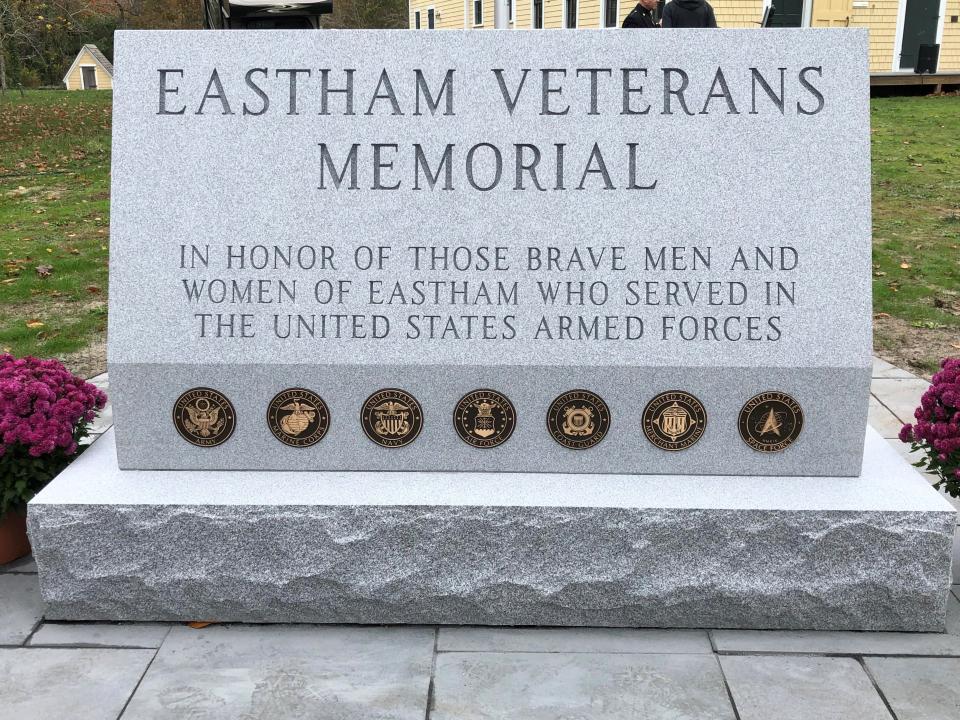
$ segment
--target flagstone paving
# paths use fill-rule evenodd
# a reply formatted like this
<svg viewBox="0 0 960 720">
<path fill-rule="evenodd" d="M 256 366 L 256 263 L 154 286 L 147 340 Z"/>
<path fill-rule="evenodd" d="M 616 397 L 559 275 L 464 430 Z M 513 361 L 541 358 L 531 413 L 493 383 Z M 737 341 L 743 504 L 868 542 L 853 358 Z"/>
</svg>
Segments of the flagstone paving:
<svg viewBox="0 0 960 720">
<path fill-rule="evenodd" d="M 0 717 L 21 720 L 179 720 L 189 718 L 216 720 L 602 720 L 674 718 L 688 720 L 951 720 L 960 716 L 960 534 L 954 550 L 955 581 L 945 633 L 902 633 L 590 629 L 214 625 L 196 629 L 182 625 L 43 622 L 36 564 L 29 557 L 0 568 Z M 874 360 L 869 422 L 909 460 L 909 449 L 895 439 L 903 422 L 909 422 L 926 382 L 881 360 Z M 109 427 L 109 415 L 94 428 L 98 434 Z M 106 375 L 95 378 L 101 387 L 109 386 Z"/>
</svg>

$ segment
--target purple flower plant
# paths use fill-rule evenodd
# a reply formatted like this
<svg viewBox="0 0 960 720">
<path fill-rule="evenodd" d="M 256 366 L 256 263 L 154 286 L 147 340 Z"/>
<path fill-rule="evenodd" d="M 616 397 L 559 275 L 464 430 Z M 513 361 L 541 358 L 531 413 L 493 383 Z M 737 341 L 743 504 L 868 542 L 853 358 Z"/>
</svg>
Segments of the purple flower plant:
<svg viewBox="0 0 960 720">
<path fill-rule="evenodd" d="M 947 358 L 942 361 L 940 371 L 933 376 L 931 385 L 921 398 L 921 403 L 914 413 L 916 423 L 904 425 L 899 434 L 900 440 L 911 445 L 912 450 L 923 450 L 927 458 L 913 464 L 939 476 L 935 485 L 938 489 L 942 487 L 953 497 L 960 497 L 960 358 Z"/>
</svg>

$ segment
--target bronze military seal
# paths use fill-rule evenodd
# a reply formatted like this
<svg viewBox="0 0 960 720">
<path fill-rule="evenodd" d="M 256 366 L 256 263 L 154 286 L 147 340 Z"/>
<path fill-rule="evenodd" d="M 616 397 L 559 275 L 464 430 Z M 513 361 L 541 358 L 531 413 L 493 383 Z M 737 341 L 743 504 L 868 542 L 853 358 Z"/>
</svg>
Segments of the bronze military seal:
<svg viewBox="0 0 960 720">
<path fill-rule="evenodd" d="M 361 424 L 365 433 L 370 440 L 383 447 L 392 448 L 405 446 L 413 442 L 422 430 L 423 422 L 423 412 L 418 400 L 403 390 L 389 388 L 380 390 L 369 396 L 361 408 Z"/>
<path fill-rule="evenodd" d="M 802 431 L 803 423 L 803 411 L 795 399 L 786 393 L 775 391 L 767 391 L 756 395 L 748 400 L 740 411 L 738 427 L 742 440 L 752 448 L 760 452 L 770 453 L 782 451 L 796 440 Z"/>
<path fill-rule="evenodd" d="M 548 431 L 555 441 L 567 448 L 580 450 L 594 447 L 605 438 L 609 430 L 611 421 L 609 408 L 601 397 L 587 390 L 577 389 L 563 394 L 555 399 L 548 410 L 546 421 Z"/>
<path fill-rule="evenodd" d="M 454 426 L 461 439 L 468 444 L 477 448 L 491 448 L 499 446 L 509 439 L 514 429 L 516 421 L 516 412 L 510 400 L 501 393 L 488 389 L 478 389 L 462 397 L 455 407 L 453 418 Z"/>
<path fill-rule="evenodd" d="M 290 388 L 280 392 L 271 400 L 267 410 L 267 424 L 272 434 L 281 442 L 288 446 L 302 448 L 314 445 L 324 438 L 329 427 L 330 417 L 328 407 L 320 396 L 309 390 L 301 388 Z"/>
<path fill-rule="evenodd" d="M 219 445 L 227 441 L 234 431 L 236 418 L 234 408 L 228 399 L 219 391 L 204 387 L 198 387 L 189 390 L 180 395 L 176 401 L 173 410 L 173 422 L 178 432 L 187 442 L 200 447 L 211 447 Z"/>
<path fill-rule="evenodd" d="M 657 394 L 645 407 L 642 416 L 642 426 L 645 435 L 650 442 L 663 450 L 676 451 L 687 449 L 696 443 L 704 433 L 707 422 L 707 415 L 701 402 L 695 396 L 683 391 L 674 390 Z"/>
</svg>

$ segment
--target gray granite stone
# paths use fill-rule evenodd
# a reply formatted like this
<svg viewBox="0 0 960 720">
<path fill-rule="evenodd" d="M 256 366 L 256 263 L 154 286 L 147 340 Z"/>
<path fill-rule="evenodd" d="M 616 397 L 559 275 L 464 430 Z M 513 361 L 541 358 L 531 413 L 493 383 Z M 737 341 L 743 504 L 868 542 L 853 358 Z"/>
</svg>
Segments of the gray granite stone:
<svg viewBox="0 0 960 720">
<path fill-rule="evenodd" d="M 707 634 L 701 631 L 681 630 L 639 630 L 564 628 L 465 628 L 443 627 L 439 632 L 437 648 L 442 652 L 468 652 L 480 651 L 546 653 L 616 653 L 709 654 L 712 650 Z"/>
<path fill-rule="evenodd" d="M 892 720 L 866 673 L 856 660 L 849 658 L 799 657 L 761 656 L 724 656 L 719 659 L 731 693 L 741 720 L 877 720 Z"/>
<path fill-rule="evenodd" d="M 36 563 L 32 555 L 28 555 L 5 565 L 0 566 L 0 574 L 7 573 L 37 574 L 37 569 Z"/>
<path fill-rule="evenodd" d="M 784 631 L 716 630 L 711 633 L 715 649 L 721 653 L 798 653 L 854 655 L 897 655 L 960 656 L 960 603 L 955 596 L 948 599 L 946 633 L 916 633 Z"/>
<path fill-rule="evenodd" d="M 170 625 L 147 623 L 56 623 L 46 622 L 41 625 L 29 640 L 28 646 L 116 647 L 139 648 L 159 648 L 170 629 Z"/>
<path fill-rule="evenodd" d="M 870 658 L 865 661 L 874 679 L 890 705 L 898 720 L 946 720 L 960 717 L 960 658 Z"/>
<path fill-rule="evenodd" d="M 874 379 L 871 383 L 871 390 L 884 405 L 888 408 L 904 423 L 912 423 L 914 419 L 914 412 L 919 405 L 923 394 L 929 387 L 929 383 L 925 380 L 916 377 L 915 379 Z"/>
<path fill-rule="evenodd" d="M 425 628 L 213 627 L 197 630 L 181 626 L 171 632 L 123 715 L 125 720 L 180 720 L 185 717 L 201 717 L 205 720 L 237 720 L 241 718 L 285 719 L 332 718 L 339 720 L 422 720 L 425 716 L 433 652 L 435 630 Z"/>
<path fill-rule="evenodd" d="M 0 645 L 20 645 L 24 643 L 42 618 L 45 609 L 41 598 L 38 577 L 32 574 L 0 574 Z"/>
<path fill-rule="evenodd" d="M 154 650 L 110 649 L 33 649 L 0 649 L 0 715 L 11 720 L 116 720 L 154 654 Z"/>
<path fill-rule="evenodd" d="M 708 655 L 581 654 L 563 653 L 544 655 L 521 653 L 481 653 L 443 653 L 438 656 L 434 683 L 433 708 L 429 716 L 433 720 L 554 720 L 560 718 L 589 718 L 593 720 L 636 720 L 640 718 L 682 718 L 686 720 L 733 720 L 734 716 L 716 659 Z"/>
<path fill-rule="evenodd" d="M 28 516 L 50 619 L 276 621 L 453 624 L 943 630 L 956 512 L 875 433 L 868 433 L 863 474 L 858 478 L 810 478 L 459 473 L 195 472 L 186 483 L 180 471 L 118 471 L 110 431 L 32 501 Z"/>
<path fill-rule="evenodd" d="M 121 467 L 132 469 L 260 469 L 598 472 L 856 476 L 859 472 L 871 369 L 869 112 L 865 29 L 706 32 L 691 43 L 684 34 L 659 33 L 644 39 L 642 57 L 631 33 L 411 33 L 407 31 L 298 33 L 118 32 L 116 42 L 112 186 L 109 366 Z M 665 453 L 638 436 L 638 415 L 656 392 L 680 388 L 699 396 L 710 418 L 700 443 L 683 453 Z M 756 453 L 738 438 L 736 416 L 750 395 L 772 388 L 793 394 L 807 419 L 800 440 L 782 454 Z M 557 445 L 544 428 L 545 411 L 558 394 L 582 386 L 601 394 L 612 408 L 612 431 L 598 448 L 574 453 Z M 417 395 L 425 411 L 424 433 L 404 451 L 381 450 L 365 439 L 357 420 L 362 401 L 377 389 L 399 386 Z M 282 388 L 303 385 L 317 391 L 331 408 L 329 436 L 310 450 L 283 447 L 269 433 L 263 417 L 271 397 Z M 472 450 L 457 437 L 450 419 L 455 402 L 469 391 L 487 385 L 511 397 L 519 419 L 512 439 L 495 450 Z M 219 448 L 196 448 L 180 438 L 169 419 L 174 400 L 197 385 L 216 387 L 234 401 L 238 423 L 232 438 Z M 368 281 L 402 282 L 409 299 L 414 281 L 518 282 L 518 305 L 369 303 Z M 227 246 L 332 247 L 335 268 L 226 268 Z M 297 281 L 296 299 L 269 303 L 190 301 L 182 281 Z M 622 67 L 650 68 L 633 98 L 638 106 L 664 104 L 664 67 L 683 65 L 694 110 L 623 115 Z M 508 270 L 413 268 L 409 248 L 441 244 L 469 248 L 503 246 Z M 336 314 L 365 316 L 367 337 L 277 337 L 272 316 Z M 556 143 L 563 145 L 566 176 L 562 189 L 515 190 L 517 142 L 541 147 L 543 177 L 556 178 Z M 488 192 L 473 191 L 464 178 L 468 148 L 484 142 L 503 147 L 503 183 Z M 607 282 L 610 296 L 603 305 L 543 303 L 536 282 Z M 243 102 L 260 104 L 244 77 L 252 67 L 313 69 L 299 77 L 297 108 L 289 115 L 289 79 L 275 72 L 261 81 L 272 102 L 262 115 L 243 114 Z M 569 254 L 607 246 L 599 269 L 528 269 L 529 246 Z M 415 113 L 415 70 L 421 70 L 434 95 L 448 68 L 454 71 L 452 114 Z M 452 144 L 452 190 L 412 188 L 417 142 L 433 166 Z M 787 112 L 760 95 L 756 114 L 745 110 L 751 90 L 751 66 L 771 76 L 786 67 Z M 795 269 L 756 270 L 733 266 L 736 252 L 792 246 L 800 259 Z M 198 314 L 248 313 L 253 337 L 200 337 Z M 331 189 L 320 143 L 327 143 L 337 165 L 355 142 L 358 147 L 358 189 Z M 343 114 L 344 96 L 332 97 L 332 112 L 320 115 L 320 68 L 331 68 L 332 87 L 345 85 L 344 67 L 353 67 L 356 114 Z M 396 191 L 373 190 L 371 146 L 387 137 L 399 147 L 385 152 L 384 183 L 402 182 Z M 719 282 L 720 296 L 668 299 L 666 282 Z M 639 182 L 658 181 L 652 191 L 625 190 L 629 141 L 642 142 Z M 564 89 L 547 100 L 572 108 L 563 115 L 542 114 L 541 68 L 564 69 L 550 78 Z M 513 112 L 507 112 L 493 69 L 503 69 L 512 89 L 523 68 L 532 68 Z M 595 175 L 578 182 L 596 141 L 617 190 L 603 190 Z M 360 246 L 390 246 L 390 258 L 382 269 L 359 270 L 352 260 Z M 719 65 L 742 110 L 734 115 L 716 96 L 701 114 Z M 429 339 L 407 330 L 434 315 L 444 325 L 451 314 L 460 334 Z M 318 281 L 351 282 L 344 304 L 318 302 L 313 291 Z M 386 67 L 403 114 L 370 100 Z M 180 243 L 209 245 L 209 266 L 181 268 Z M 212 56 L 232 111 L 213 98 L 197 113 L 209 81 Z M 798 79 L 802 67 L 823 67 L 807 74 L 825 101 L 812 116 L 796 109 L 815 100 Z M 466 337 L 464 316 L 490 315 L 494 338 Z M 644 255 L 678 244 L 678 268 L 648 267 Z M 572 318 L 573 339 L 546 340 L 536 332 L 544 315 L 558 336 L 560 318 Z M 576 327 L 610 317 L 612 339 L 580 338 Z M 765 304 L 766 281 L 795 289 L 795 303 Z M 583 60 L 612 72 L 600 77 L 593 114 Z M 391 320 L 385 340 L 368 336 L 373 312 Z M 711 268 L 693 267 L 690 247 L 711 248 Z M 662 283 L 635 305 L 630 282 Z M 746 284 L 747 300 L 722 301 L 730 282 Z M 625 317 L 644 320 L 643 336 L 626 340 Z M 478 155 L 478 178 L 494 171 L 489 148 Z M 623 271 L 606 266 L 614 246 L 624 247 Z M 370 47 L 389 48 L 389 63 L 373 60 Z M 160 68 L 183 69 L 167 77 L 167 93 L 160 92 Z M 181 116 L 161 112 L 159 97 L 173 110 L 190 106 Z M 516 338 L 503 326 L 505 316 L 515 317 Z M 752 316 L 760 339 L 747 340 Z M 276 284 L 267 284 L 268 301 L 277 299 Z M 664 319 L 685 333 L 663 329 Z"/>
</svg>

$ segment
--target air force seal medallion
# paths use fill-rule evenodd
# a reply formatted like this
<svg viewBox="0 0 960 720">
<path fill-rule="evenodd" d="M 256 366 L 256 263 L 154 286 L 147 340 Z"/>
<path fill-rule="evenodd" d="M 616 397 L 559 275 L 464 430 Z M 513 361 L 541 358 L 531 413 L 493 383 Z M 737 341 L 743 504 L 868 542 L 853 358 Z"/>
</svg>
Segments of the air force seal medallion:
<svg viewBox="0 0 960 720">
<path fill-rule="evenodd" d="M 803 412 L 796 400 L 789 395 L 776 391 L 767 391 L 753 397 L 741 408 L 738 424 L 740 434 L 745 443 L 755 450 L 767 453 L 782 451 L 796 440 L 803 428 Z"/>
<path fill-rule="evenodd" d="M 461 398 L 454 411 L 454 426 L 459 436 L 468 444 L 477 448 L 493 448 L 507 441 L 515 428 L 516 415 L 513 405 L 504 395 L 490 389 L 481 389 L 472 392 Z"/>
<path fill-rule="evenodd" d="M 572 390 L 556 398 L 548 410 L 546 422 L 549 433 L 558 443 L 567 448 L 580 450 L 594 447 L 604 439 L 610 428 L 610 411 L 603 399 L 597 395 L 586 390 Z"/>
<path fill-rule="evenodd" d="M 234 431 L 236 418 L 233 406 L 223 394 L 210 388 L 198 387 L 182 393 L 175 403 L 173 411 L 173 422 L 178 432 L 187 442 L 200 447 L 214 447 L 227 441 Z"/>
<path fill-rule="evenodd" d="M 689 393 L 678 391 L 668 391 L 655 396 L 645 407 L 642 417 L 642 425 L 644 433 L 649 441 L 661 449 L 669 451 L 679 451 L 689 448 L 697 442 L 705 431 L 707 420 L 705 409 L 698 399 Z"/>
<path fill-rule="evenodd" d="M 419 402 L 410 394 L 398 389 L 384 389 L 376 392 L 366 400 L 361 410 L 361 423 L 367 437 L 380 446 L 390 448 L 403 447 L 413 442 L 422 430 L 423 422 L 423 413 Z"/>
<path fill-rule="evenodd" d="M 280 442 L 292 447 L 309 447 L 321 441 L 328 430 L 330 419 L 329 411 L 323 400 L 312 391 L 300 388 L 291 388 L 278 393 L 269 404 L 267 412 L 267 421 L 270 431 Z"/>
</svg>

